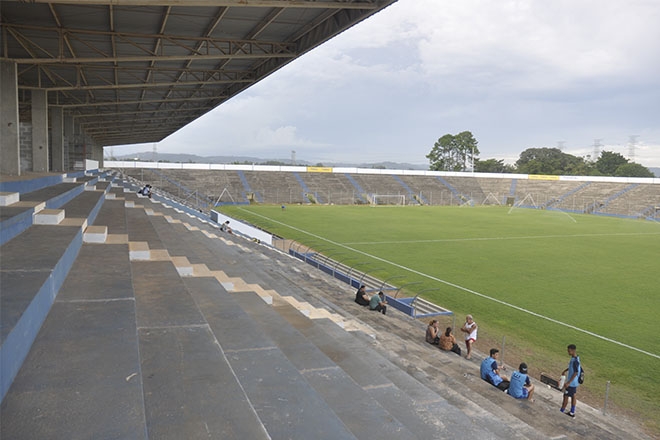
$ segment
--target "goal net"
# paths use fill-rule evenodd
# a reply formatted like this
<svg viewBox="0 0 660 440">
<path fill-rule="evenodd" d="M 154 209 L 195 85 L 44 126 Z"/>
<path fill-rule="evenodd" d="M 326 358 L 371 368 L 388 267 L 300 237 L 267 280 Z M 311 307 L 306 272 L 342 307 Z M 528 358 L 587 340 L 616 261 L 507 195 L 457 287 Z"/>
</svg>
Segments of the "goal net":
<svg viewBox="0 0 660 440">
<path fill-rule="evenodd" d="M 406 204 L 406 200 L 405 195 L 399 195 L 377 194 L 371 194 L 371 204 L 375 206 L 378 205 L 400 205 L 402 206 Z"/>
</svg>

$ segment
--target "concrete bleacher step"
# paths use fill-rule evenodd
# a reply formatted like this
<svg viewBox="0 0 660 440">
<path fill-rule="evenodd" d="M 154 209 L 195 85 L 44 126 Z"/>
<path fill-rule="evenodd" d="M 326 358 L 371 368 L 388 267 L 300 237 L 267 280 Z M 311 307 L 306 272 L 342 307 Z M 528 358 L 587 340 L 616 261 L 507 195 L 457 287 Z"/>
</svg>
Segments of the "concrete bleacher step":
<svg viewBox="0 0 660 440">
<path fill-rule="evenodd" d="M 375 400 L 379 403 L 419 438 L 516 438 L 515 434 L 502 428 L 499 433 L 493 430 L 498 427 L 495 419 L 479 424 L 446 402 L 444 398 L 428 389 L 402 371 L 397 374 L 397 369 L 390 366 L 382 359 L 370 351 L 368 347 L 354 344 L 349 348 L 345 346 L 346 339 L 355 340 L 352 336 L 326 320 L 307 322 L 300 320 L 292 309 L 286 305 L 276 303 L 273 308 L 288 322 L 301 332 L 306 338 L 329 357 Z"/>
<path fill-rule="evenodd" d="M 82 244 L 82 230 L 78 227 L 35 225 L 0 247 L 2 258 L 2 270 L 0 276 L 2 291 L 0 298 L 0 306 L 2 337 L 0 352 L 0 365 L 2 369 L 0 395 L 4 395 L 23 361 L 52 303 Z"/>
<path fill-rule="evenodd" d="M 192 438 L 228 438 L 232 439 L 251 438 L 260 439 L 268 437 L 253 409 L 207 322 L 173 266 L 167 262 L 131 262 L 135 292 L 142 375 L 144 379 L 145 408 L 149 437 L 169 439 Z"/>
<path fill-rule="evenodd" d="M 98 244 L 106 242 L 108 235 L 108 226 L 88 226 L 85 230 L 83 236 L 83 243 L 96 243 Z"/>
<path fill-rule="evenodd" d="M 69 203 L 80 196 L 82 192 L 88 189 L 85 182 L 71 183 L 59 183 L 39 188 L 33 191 L 20 194 L 21 200 L 2 208 L 0 228 L 0 244 L 3 244 L 23 232 L 33 224 L 61 224 L 64 219 L 61 214 L 48 211 L 44 212 L 45 209 L 52 210 L 63 208 L 67 212 Z M 22 187 L 31 188 L 30 181 L 22 182 Z M 107 190 L 104 186 L 100 185 L 101 190 Z M 79 217 L 73 214 L 68 216 Z"/>
<path fill-rule="evenodd" d="M 0 192 L 0 205 L 1 207 L 5 207 L 11 205 L 20 201 L 20 194 L 17 192 Z"/>
<path fill-rule="evenodd" d="M 126 245 L 105 246 L 101 253 L 96 246 L 84 245 L 64 284 L 17 377 L 2 403 L 1 420 L 2 438 L 23 439 L 52 438 L 82 439 L 97 438 L 119 438 L 146 439 L 145 422 L 135 317 L 135 305 L 131 283 L 131 274 Z"/>
<path fill-rule="evenodd" d="M 61 209 L 44 209 L 34 214 L 33 223 L 37 225 L 58 225 L 64 220 L 65 216 L 65 210 Z"/>
<path fill-rule="evenodd" d="M 2 346 L 0 350 L 2 379 L 0 390 L 2 396 L 6 392 L 28 351 L 82 245 L 83 239 L 82 229 L 95 217 L 103 202 L 103 191 L 84 192 L 78 189 L 81 185 L 58 184 L 25 194 L 25 198 L 34 200 L 17 203 L 37 203 L 39 208 L 53 204 L 60 205 L 62 209 L 49 208 L 40 210 L 30 219 L 17 225 L 22 230 L 12 229 L 13 238 L 6 240 L 3 221 L 3 243 L 0 250 L 3 256 L 1 308 L 2 312 Z M 64 219 L 66 211 L 72 213 L 77 219 Z M 51 199 L 41 200 L 35 194 L 40 194 Z M 31 215 L 34 207 L 26 211 Z"/>
<path fill-rule="evenodd" d="M 256 327 L 254 321 L 234 300 L 214 278 L 185 278 L 184 282 L 191 293 L 216 337 L 244 390 L 271 438 L 276 439 L 296 438 L 305 439 L 355 439 L 355 437 L 320 396 L 270 338 Z"/>
<path fill-rule="evenodd" d="M 272 308 L 265 304 L 252 293 L 233 294 L 232 298 L 251 316 L 258 327 L 269 336 L 327 403 L 358 439 L 387 438 L 409 439 L 417 438 L 413 433 L 397 420 L 395 415 L 386 410 L 330 359 L 293 327 Z M 308 320 L 302 315 L 292 315 L 292 319 L 297 319 L 300 325 L 310 325 Z"/>
</svg>

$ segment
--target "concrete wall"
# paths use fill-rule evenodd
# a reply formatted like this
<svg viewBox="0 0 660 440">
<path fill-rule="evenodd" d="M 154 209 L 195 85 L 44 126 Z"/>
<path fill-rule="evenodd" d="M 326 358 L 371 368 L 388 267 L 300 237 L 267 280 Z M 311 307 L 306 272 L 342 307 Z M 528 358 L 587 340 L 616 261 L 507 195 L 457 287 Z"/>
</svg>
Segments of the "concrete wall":
<svg viewBox="0 0 660 440">
<path fill-rule="evenodd" d="M 32 171 L 33 167 L 32 135 L 32 122 L 20 122 L 19 125 L 20 160 L 21 172 L 28 171 Z"/>
</svg>

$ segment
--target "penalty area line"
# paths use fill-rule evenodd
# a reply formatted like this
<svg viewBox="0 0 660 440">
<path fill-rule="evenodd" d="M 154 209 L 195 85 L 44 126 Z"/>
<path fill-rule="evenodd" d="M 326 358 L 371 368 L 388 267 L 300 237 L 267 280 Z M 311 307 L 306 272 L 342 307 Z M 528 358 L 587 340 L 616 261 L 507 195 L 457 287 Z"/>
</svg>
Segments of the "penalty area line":
<svg viewBox="0 0 660 440">
<path fill-rule="evenodd" d="M 612 237 L 641 236 L 654 235 L 660 235 L 660 232 L 633 232 L 629 233 L 599 233 L 587 234 L 549 235 L 527 236 L 495 237 L 450 238 L 444 239 L 409 240 L 370 242 L 345 242 L 344 245 L 370 245 L 393 244 L 415 244 L 432 243 L 455 242 L 484 241 L 526 240 L 538 239 L 567 238 Z"/>
<path fill-rule="evenodd" d="M 660 360 L 660 355 L 655 354 L 621 342 L 578 327 L 521 307 L 456 284 L 413 269 L 385 259 L 334 241 L 318 235 L 274 219 L 248 210 L 244 208 L 238 208 L 242 211 L 262 218 L 299 232 L 324 241 L 331 244 L 357 253 L 426 278 L 460 290 L 522 312 L 594 337 L 649 356 Z"/>
</svg>

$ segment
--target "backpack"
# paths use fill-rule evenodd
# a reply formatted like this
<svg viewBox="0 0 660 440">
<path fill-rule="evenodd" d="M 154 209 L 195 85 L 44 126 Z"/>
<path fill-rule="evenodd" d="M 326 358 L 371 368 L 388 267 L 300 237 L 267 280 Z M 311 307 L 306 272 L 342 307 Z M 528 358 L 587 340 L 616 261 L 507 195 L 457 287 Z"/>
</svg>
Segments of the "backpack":
<svg viewBox="0 0 660 440">
<path fill-rule="evenodd" d="M 580 371 L 578 375 L 578 382 L 579 384 L 583 384 L 585 379 L 585 371 L 582 365 L 582 363 L 579 357 L 578 356 L 578 361 L 580 365 Z"/>
</svg>

